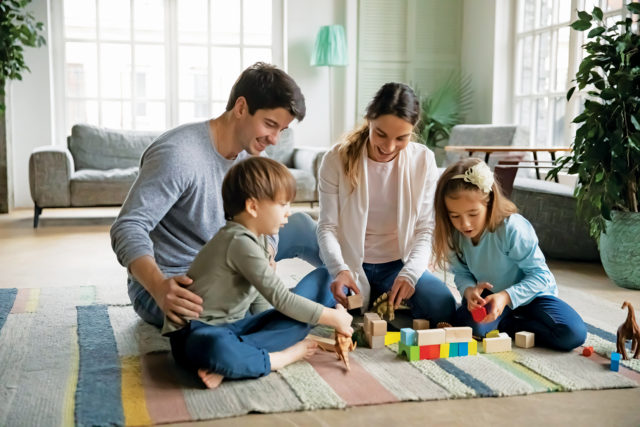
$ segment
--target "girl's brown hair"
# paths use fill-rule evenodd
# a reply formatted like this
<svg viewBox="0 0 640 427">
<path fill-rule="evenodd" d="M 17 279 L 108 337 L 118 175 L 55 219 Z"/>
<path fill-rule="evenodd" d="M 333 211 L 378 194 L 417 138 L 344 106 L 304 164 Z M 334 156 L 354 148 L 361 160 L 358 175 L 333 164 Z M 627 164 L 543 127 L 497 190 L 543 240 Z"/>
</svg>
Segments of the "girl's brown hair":
<svg viewBox="0 0 640 427">
<path fill-rule="evenodd" d="M 296 181 L 286 166 L 270 158 L 257 156 L 248 158 L 237 163 L 230 168 L 223 181 L 222 188 L 223 207 L 226 220 L 231 220 L 236 215 L 245 210 L 247 200 L 252 198 L 258 200 L 270 200 L 275 201 L 277 197 L 282 195 L 289 202 L 295 198 L 296 190 Z"/>
<path fill-rule="evenodd" d="M 476 185 L 459 178 L 452 177 L 463 174 L 469 169 L 482 161 L 476 158 L 470 158 L 461 160 L 447 168 L 440 177 L 436 188 L 434 204 L 435 216 L 436 217 L 433 244 L 434 263 L 443 270 L 452 250 L 457 254 L 461 253 L 457 240 L 454 238 L 456 229 L 451 222 L 445 202 L 445 197 L 456 198 L 461 191 L 475 191 L 484 196 L 483 202 L 487 205 L 487 220 L 486 227 L 490 232 L 494 232 L 502 222 L 512 214 L 517 213 L 517 206 L 503 195 L 499 184 L 495 179 L 491 191 L 486 195 Z"/>
<path fill-rule="evenodd" d="M 344 141 L 340 143 L 339 153 L 344 172 L 351 184 L 352 191 L 356 186 L 361 172 L 361 158 L 365 146 L 369 139 L 369 121 L 384 115 L 390 114 L 409 122 L 414 126 L 419 122 L 421 112 L 419 99 L 414 92 L 408 85 L 400 83 L 385 83 L 378 91 L 367 107 L 365 116 L 366 122 L 361 126 L 346 136 Z"/>
</svg>

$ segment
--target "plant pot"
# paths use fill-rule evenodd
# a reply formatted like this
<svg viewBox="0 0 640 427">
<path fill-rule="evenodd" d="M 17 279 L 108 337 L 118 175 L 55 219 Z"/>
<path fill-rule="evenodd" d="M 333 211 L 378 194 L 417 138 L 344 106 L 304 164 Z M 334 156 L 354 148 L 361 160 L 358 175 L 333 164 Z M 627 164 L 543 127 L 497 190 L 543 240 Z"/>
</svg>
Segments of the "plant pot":
<svg viewBox="0 0 640 427">
<path fill-rule="evenodd" d="M 600 255 L 603 266 L 607 274 L 617 286 L 633 289 L 640 289 L 640 213 L 611 211 L 612 221 L 606 221 L 606 233 L 602 233 L 600 237 Z"/>
</svg>

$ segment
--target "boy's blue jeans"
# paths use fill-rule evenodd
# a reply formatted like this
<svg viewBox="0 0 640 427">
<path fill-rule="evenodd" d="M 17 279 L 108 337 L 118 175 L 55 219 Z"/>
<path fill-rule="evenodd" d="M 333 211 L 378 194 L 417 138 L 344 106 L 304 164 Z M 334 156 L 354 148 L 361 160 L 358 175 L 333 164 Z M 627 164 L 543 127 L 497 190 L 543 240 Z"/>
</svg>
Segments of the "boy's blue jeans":
<svg viewBox="0 0 640 427">
<path fill-rule="evenodd" d="M 525 331 L 533 332 L 535 336 L 535 346 L 546 347 L 563 351 L 569 351 L 583 344 L 586 339 L 587 333 L 586 327 L 580 315 L 565 302 L 554 296 L 544 295 L 535 298 L 530 302 L 515 309 L 506 306 L 499 318 L 489 323 L 476 323 L 467 307 L 467 301 L 463 298 L 461 307 L 457 310 L 454 325 L 459 326 L 472 326 L 474 336 L 484 337 L 490 331 L 496 329 L 502 332 L 506 332 L 513 338 L 516 332 Z M 491 291 L 485 290 L 482 294 L 483 298 L 491 294 Z"/>
<path fill-rule="evenodd" d="M 319 257 L 319 249 L 316 234 L 317 224 L 306 213 L 295 213 L 289 217 L 288 222 L 279 232 L 279 238 L 278 249 L 275 261 L 298 257 L 317 267 L 323 264 Z M 161 328 L 164 320 L 164 314 L 157 305 L 155 301 L 142 285 L 129 275 L 128 282 L 128 293 L 135 311 L 143 320 Z"/>
<path fill-rule="evenodd" d="M 228 379 L 255 378 L 268 374 L 271 370 L 269 353 L 283 350 L 304 339 L 311 329 L 312 325 L 292 319 L 273 309 L 253 315 L 248 315 L 243 319 L 230 324 L 213 326 L 192 320 L 188 326 L 169 335 L 174 358 L 180 365 L 192 370 L 204 369 L 220 374 Z M 297 294 L 332 308 L 336 303 L 330 291 L 331 278 L 326 268 L 321 267 L 306 275 L 292 291 Z"/>
<path fill-rule="evenodd" d="M 452 322 L 456 309 L 455 299 L 445 283 L 426 270 L 419 279 L 415 287 L 415 292 L 407 302 L 413 318 L 428 319 L 434 325 L 438 322 Z M 388 263 L 374 264 L 363 263 L 363 269 L 371 287 L 371 304 L 383 293 L 391 290 L 394 281 L 405 264 L 400 260 L 386 262 Z"/>
</svg>

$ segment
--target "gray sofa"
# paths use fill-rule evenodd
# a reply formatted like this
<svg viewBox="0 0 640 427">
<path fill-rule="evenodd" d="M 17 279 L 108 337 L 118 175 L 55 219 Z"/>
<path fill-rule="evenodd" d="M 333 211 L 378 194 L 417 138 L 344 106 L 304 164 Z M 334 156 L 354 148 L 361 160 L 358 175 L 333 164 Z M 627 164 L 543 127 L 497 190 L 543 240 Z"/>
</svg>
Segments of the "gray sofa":
<svg viewBox="0 0 640 427">
<path fill-rule="evenodd" d="M 112 206 L 118 206 L 123 203 L 132 184 L 137 176 L 140 158 L 144 150 L 159 134 L 158 132 L 142 132 L 107 129 L 84 124 L 73 125 L 71 134 L 67 139 L 67 147 L 52 146 L 38 147 L 32 153 L 29 160 L 29 180 L 32 199 L 34 203 L 34 228 L 38 227 L 39 217 L 44 208 Z M 296 202 L 314 202 L 318 201 L 317 188 L 317 173 L 320 162 L 325 150 L 312 148 L 294 147 L 293 134 L 291 130 L 285 130 L 281 136 L 278 145 L 267 148 L 268 154 L 288 166 L 296 179 L 297 187 Z"/>
</svg>

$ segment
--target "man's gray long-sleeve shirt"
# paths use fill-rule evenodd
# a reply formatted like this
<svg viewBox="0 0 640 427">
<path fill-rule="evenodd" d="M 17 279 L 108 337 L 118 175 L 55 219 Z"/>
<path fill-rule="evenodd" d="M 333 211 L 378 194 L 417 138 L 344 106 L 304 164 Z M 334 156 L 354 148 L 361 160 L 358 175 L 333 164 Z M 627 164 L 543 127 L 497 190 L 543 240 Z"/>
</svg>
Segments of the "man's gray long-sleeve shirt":
<svg viewBox="0 0 640 427">
<path fill-rule="evenodd" d="M 142 155 L 139 174 L 131 189 L 111 230 L 112 247 L 120 263 L 127 268 L 134 259 L 144 255 L 150 255 L 154 257 L 160 269 L 168 276 L 184 274 L 199 251 L 225 223 L 221 189 L 224 176 L 234 163 L 248 156 L 243 150 L 233 161 L 222 157 L 214 147 L 208 121 L 181 126 L 164 133 L 148 147 Z"/>
</svg>

